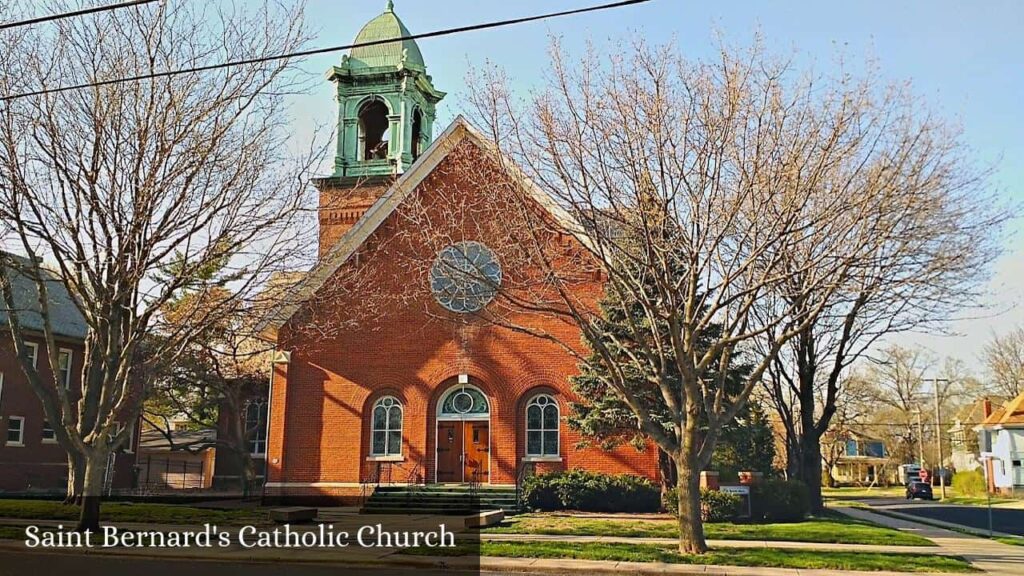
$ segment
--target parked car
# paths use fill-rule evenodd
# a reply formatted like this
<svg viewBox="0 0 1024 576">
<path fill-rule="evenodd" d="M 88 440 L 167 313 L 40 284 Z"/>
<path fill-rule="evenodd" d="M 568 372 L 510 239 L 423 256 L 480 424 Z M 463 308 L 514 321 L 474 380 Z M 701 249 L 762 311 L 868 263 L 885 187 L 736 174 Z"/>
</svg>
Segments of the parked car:
<svg viewBox="0 0 1024 576">
<path fill-rule="evenodd" d="M 933 500 L 933 495 L 932 488 L 930 484 L 923 482 L 910 482 L 906 488 L 906 499 L 916 499 Z"/>
</svg>

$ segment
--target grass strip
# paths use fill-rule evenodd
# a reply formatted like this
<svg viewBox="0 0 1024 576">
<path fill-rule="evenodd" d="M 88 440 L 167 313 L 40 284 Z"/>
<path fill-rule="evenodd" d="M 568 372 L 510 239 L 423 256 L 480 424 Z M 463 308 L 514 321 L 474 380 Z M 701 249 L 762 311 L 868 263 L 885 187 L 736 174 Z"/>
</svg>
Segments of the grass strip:
<svg viewBox="0 0 1024 576">
<path fill-rule="evenodd" d="M 101 520 L 109 522 L 135 522 L 139 523 L 192 525 L 208 523 L 226 525 L 242 525 L 259 523 L 266 521 L 266 515 L 261 511 L 249 509 L 239 510 L 227 510 L 200 508 L 176 505 L 144 503 L 107 502 L 101 506 Z M 66 505 L 58 501 L 9 499 L 0 499 L 0 518 L 35 520 L 77 520 L 79 516 L 79 507 L 71 505 Z"/>
<path fill-rule="evenodd" d="M 403 554 L 430 556 L 463 556 L 475 554 L 494 557 L 595 560 L 634 562 L 655 562 L 681 564 L 840 570 L 969 573 L 978 571 L 962 558 L 927 554 L 889 553 L 876 553 L 853 551 L 828 551 L 761 548 L 739 549 L 714 549 L 703 555 L 680 555 L 673 547 L 649 544 L 541 542 L 484 542 L 447 549 L 431 548 L 406 549 Z"/>
<path fill-rule="evenodd" d="M 729 523 L 705 523 L 705 535 L 708 539 L 758 541 L 764 540 L 773 541 L 881 545 L 934 546 L 933 542 L 925 538 L 834 513 L 827 513 L 822 516 L 795 523 L 739 524 Z M 673 520 L 634 520 L 602 519 L 544 514 L 529 514 L 514 517 L 495 527 L 484 529 L 485 533 L 567 535 L 656 538 L 678 538 L 678 527 Z"/>
</svg>

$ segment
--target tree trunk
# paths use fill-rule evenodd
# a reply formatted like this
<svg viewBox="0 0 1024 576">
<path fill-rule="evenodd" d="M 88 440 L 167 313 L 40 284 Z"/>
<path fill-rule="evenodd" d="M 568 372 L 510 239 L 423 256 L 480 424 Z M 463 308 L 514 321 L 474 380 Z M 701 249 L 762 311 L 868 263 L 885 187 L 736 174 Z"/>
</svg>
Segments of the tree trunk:
<svg viewBox="0 0 1024 576">
<path fill-rule="evenodd" d="M 822 456 L 819 436 L 812 427 L 810 430 L 805 430 L 801 439 L 800 470 L 801 480 L 807 485 L 812 513 L 820 513 L 824 509 L 821 486 L 821 482 L 823 470 L 822 465 Z"/>
<path fill-rule="evenodd" d="M 679 552 L 685 554 L 702 554 L 707 551 L 707 545 L 705 539 L 701 514 L 700 491 L 700 472 L 697 468 L 695 454 L 687 454 L 688 450 L 684 448 L 681 454 L 676 457 L 679 525 L 680 540 L 679 545 Z"/>
<path fill-rule="evenodd" d="M 97 533 L 99 529 L 100 502 L 102 495 L 104 475 L 106 470 L 107 460 L 107 453 L 103 451 L 86 453 L 85 461 L 80 518 L 76 530 L 81 531 L 90 530 Z"/>
<path fill-rule="evenodd" d="M 82 496 L 84 482 L 85 468 L 84 459 L 79 453 L 68 452 L 67 456 L 68 464 L 68 476 L 66 497 L 63 504 L 69 504 L 80 505 Z"/>
</svg>

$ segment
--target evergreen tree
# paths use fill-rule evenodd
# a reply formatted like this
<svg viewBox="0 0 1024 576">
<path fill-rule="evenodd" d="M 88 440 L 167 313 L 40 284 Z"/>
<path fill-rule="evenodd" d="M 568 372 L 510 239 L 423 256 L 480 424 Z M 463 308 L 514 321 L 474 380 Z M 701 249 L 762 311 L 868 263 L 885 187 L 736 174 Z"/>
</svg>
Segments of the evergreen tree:
<svg viewBox="0 0 1024 576">
<path fill-rule="evenodd" d="M 583 435 L 585 444 L 595 444 L 606 449 L 629 443 L 639 450 L 645 449 L 649 443 L 639 424 L 635 413 L 607 383 L 608 374 L 604 363 L 593 353 L 589 359 L 580 363 L 580 374 L 571 379 L 573 390 L 582 401 L 571 404 L 568 424 Z M 750 470 L 771 473 L 775 455 L 773 434 L 764 413 L 756 403 L 750 401 L 724 429 L 712 457 L 712 468 L 718 470 L 724 478 L 735 478 L 739 471 Z M 608 292 L 600 304 L 604 326 L 600 332 L 606 334 L 605 345 L 626 359 L 640 350 L 632 335 L 638 333 L 630 328 L 631 323 L 648 323 L 639 304 L 621 302 L 615 294 Z M 626 372 L 625 379 L 652 417 L 671 431 L 672 421 L 658 382 L 664 376 L 677 387 L 681 381 L 677 370 L 665 375 L 642 373 L 637 367 L 640 363 L 624 361 L 617 368 Z M 751 367 L 740 357 L 729 363 L 725 380 L 727 396 L 732 397 L 739 393 Z M 663 491 L 675 487 L 675 466 L 666 454 L 658 451 Z M 701 376 L 711 382 L 720 380 L 716 369 Z M 660 347 L 663 354 L 671 357 L 674 353 L 667 344 Z M 706 346 L 719 336 L 709 331 L 706 335 Z M 669 358 L 662 366 L 673 367 L 677 364 Z M 667 335 L 662 341 L 668 343 L 667 327 L 662 332 Z M 653 329 L 641 332 L 654 334 Z M 625 317 L 627 309 L 632 318 Z"/>
</svg>

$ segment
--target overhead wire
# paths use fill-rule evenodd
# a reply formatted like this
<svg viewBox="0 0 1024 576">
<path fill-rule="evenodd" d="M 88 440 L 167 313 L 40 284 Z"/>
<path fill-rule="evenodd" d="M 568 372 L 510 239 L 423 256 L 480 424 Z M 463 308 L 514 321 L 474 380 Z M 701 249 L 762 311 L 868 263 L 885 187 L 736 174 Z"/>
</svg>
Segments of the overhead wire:
<svg viewBox="0 0 1024 576">
<path fill-rule="evenodd" d="M 199 66 L 155 72 L 100 81 L 48 88 L 0 97 L 0 102 L 22 98 L 137 81 L 167 77 L 281 60 L 305 57 L 359 48 L 405 41 L 439 37 L 520 24 L 547 19 L 556 18 L 614 9 L 650 2 L 654 0 L 623 0 L 615 2 L 575 9 L 451 28 L 393 38 L 326 47 Z"/>
</svg>

